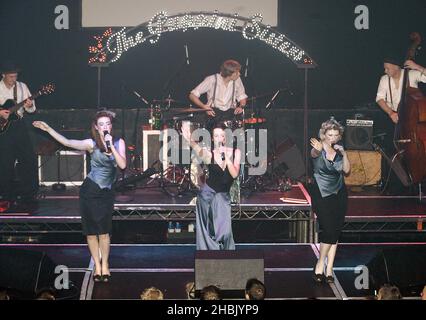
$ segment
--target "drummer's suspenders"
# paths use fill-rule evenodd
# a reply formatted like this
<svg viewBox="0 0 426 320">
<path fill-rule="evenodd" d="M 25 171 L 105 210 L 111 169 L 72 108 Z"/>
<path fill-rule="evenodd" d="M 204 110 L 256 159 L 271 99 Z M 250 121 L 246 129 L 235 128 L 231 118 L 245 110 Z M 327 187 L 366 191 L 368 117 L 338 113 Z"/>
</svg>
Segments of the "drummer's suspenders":
<svg viewBox="0 0 426 320">
<path fill-rule="evenodd" d="M 212 100 L 212 107 L 215 107 L 215 101 L 217 85 L 217 74 L 215 74 L 215 79 L 214 90 Z M 235 95 L 235 81 L 233 81 L 232 96 L 231 104 L 231 108 L 235 108 L 235 103 L 234 99 Z"/>
</svg>

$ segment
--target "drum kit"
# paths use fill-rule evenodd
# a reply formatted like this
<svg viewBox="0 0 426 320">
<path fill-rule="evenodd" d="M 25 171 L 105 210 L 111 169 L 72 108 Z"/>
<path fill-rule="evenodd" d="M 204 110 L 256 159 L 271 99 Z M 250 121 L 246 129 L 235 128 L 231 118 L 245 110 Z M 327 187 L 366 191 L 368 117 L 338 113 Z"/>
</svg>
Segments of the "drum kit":
<svg viewBox="0 0 426 320">
<path fill-rule="evenodd" d="M 152 100 L 150 108 L 149 130 L 175 129 L 179 134 L 182 139 L 182 128 L 189 127 L 190 133 L 198 129 L 202 129 L 207 130 L 206 125 L 207 121 L 201 121 L 196 119 L 206 119 L 206 112 L 213 109 L 192 108 L 192 106 L 185 108 L 186 103 L 167 97 L 169 98 L 158 100 Z M 155 170 L 160 173 L 156 175 L 146 184 L 148 185 L 157 180 L 164 192 L 171 196 L 181 196 L 186 193 L 197 191 L 204 181 L 206 170 L 206 166 L 198 162 L 196 158 L 191 158 L 190 165 L 182 165 L 170 164 L 164 168 L 159 160 L 160 168 Z M 244 110 L 240 117 L 221 121 L 226 127 L 233 130 L 242 129 L 243 134 L 249 129 L 261 129 L 267 121 L 266 118 L 260 116 L 260 112 L 254 112 L 254 108 L 247 107 L 243 110 L 252 109 L 247 118 Z M 238 188 L 238 192 L 234 191 L 230 193 L 238 196 L 232 197 L 235 202 L 239 202 L 239 188 L 248 188 L 252 191 L 261 190 L 265 185 L 265 180 L 251 177 L 245 178 L 249 164 L 241 165 L 241 170 L 240 178 L 233 188 L 234 189 Z M 265 95 L 248 98 L 248 102 L 254 102 Z M 135 166 L 134 170 L 139 171 Z"/>
</svg>

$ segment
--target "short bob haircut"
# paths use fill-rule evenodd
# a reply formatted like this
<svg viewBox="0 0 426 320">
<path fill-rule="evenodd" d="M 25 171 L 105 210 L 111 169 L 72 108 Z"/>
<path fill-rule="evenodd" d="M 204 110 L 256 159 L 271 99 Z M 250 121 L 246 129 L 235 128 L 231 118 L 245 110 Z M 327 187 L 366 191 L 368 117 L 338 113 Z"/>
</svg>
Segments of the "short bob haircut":
<svg viewBox="0 0 426 320">
<path fill-rule="evenodd" d="M 321 127 L 318 134 L 321 141 L 325 140 L 325 135 L 327 131 L 332 130 L 336 130 L 339 132 L 340 140 L 342 137 L 344 132 L 344 128 L 339 122 L 334 119 L 334 117 L 331 117 L 330 119 L 322 123 Z"/>
</svg>

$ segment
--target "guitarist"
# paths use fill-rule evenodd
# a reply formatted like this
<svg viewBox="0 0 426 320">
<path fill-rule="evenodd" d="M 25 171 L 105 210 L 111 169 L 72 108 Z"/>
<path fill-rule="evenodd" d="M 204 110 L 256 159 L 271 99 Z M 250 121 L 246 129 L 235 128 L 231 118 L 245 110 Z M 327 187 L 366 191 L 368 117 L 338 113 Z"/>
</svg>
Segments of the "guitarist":
<svg viewBox="0 0 426 320">
<path fill-rule="evenodd" d="M 234 60 L 227 60 L 220 66 L 220 73 L 208 76 L 194 89 L 190 93 L 189 98 L 197 107 L 204 109 L 213 109 L 210 111 L 206 111 L 209 118 L 208 125 L 209 127 L 213 127 L 215 123 L 229 120 L 233 120 L 236 116 L 241 114 L 247 102 L 248 97 L 245 92 L 245 89 L 240 77 L 241 66 L 240 63 Z M 206 93 L 208 102 L 204 103 L 200 100 L 200 96 Z"/>
<path fill-rule="evenodd" d="M 12 99 L 15 104 L 26 100 L 22 107 L 14 114 L 0 107 L 0 117 L 7 119 L 12 120 L 8 129 L 0 134 L 0 166 L 1 170 L 0 179 L 0 199 L 12 202 L 18 197 L 22 204 L 32 204 L 38 191 L 38 175 L 36 155 L 26 126 L 22 118 L 25 112 L 31 113 L 35 112 L 36 108 L 34 102 L 28 98 L 32 95 L 25 83 L 17 81 L 19 70 L 13 63 L 6 63 L 0 70 L 2 77 L 0 84 L 0 106 L 4 105 L 7 100 Z M 17 159 L 19 164 L 19 169 L 18 173 L 22 184 L 19 195 L 13 188 L 14 170 Z"/>
</svg>

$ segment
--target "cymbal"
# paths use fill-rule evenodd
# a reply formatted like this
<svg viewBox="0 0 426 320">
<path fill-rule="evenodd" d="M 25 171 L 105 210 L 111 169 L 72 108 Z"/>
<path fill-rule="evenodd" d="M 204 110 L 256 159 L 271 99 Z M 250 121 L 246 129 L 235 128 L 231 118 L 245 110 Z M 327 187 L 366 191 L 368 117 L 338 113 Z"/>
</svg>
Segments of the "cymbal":
<svg viewBox="0 0 426 320">
<path fill-rule="evenodd" d="M 155 103 L 168 104 L 170 103 L 171 104 L 185 104 L 184 102 L 180 101 L 170 98 L 167 98 L 163 99 L 156 99 L 152 100 L 154 104 Z"/>
<path fill-rule="evenodd" d="M 196 113 L 212 111 L 212 109 L 193 108 L 186 108 L 188 109 L 184 109 L 176 110 L 177 113 Z"/>
<path fill-rule="evenodd" d="M 250 118 L 244 119 L 244 123 L 247 124 L 253 124 L 264 123 L 266 122 L 266 118 L 252 118 L 254 117 Z"/>
</svg>

